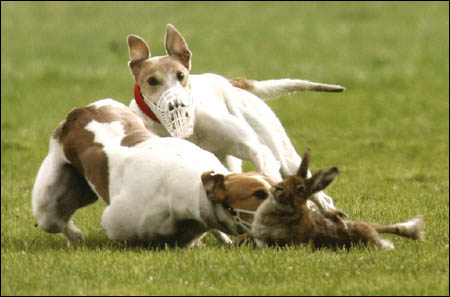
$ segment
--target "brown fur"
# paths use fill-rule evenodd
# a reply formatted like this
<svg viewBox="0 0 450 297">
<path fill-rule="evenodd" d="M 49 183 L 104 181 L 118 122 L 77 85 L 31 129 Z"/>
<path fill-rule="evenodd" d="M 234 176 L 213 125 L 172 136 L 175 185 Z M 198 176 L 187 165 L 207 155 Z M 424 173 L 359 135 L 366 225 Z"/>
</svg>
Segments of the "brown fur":
<svg viewBox="0 0 450 297">
<path fill-rule="evenodd" d="M 202 174 L 202 181 L 207 193 L 208 199 L 219 202 L 233 209 L 235 208 L 255 211 L 268 196 L 269 192 L 271 186 L 275 185 L 275 182 L 269 178 L 252 172 L 237 174 L 230 174 L 226 176 L 209 171 Z M 253 218 L 252 215 L 246 214 L 242 214 L 242 218 L 248 222 L 252 222 Z M 264 182 L 260 180 L 264 178 Z"/>
<path fill-rule="evenodd" d="M 361 243 L 378 247 L 387 247 L 387 243 L 382 240 L 378 233 L 390 233 L 423 241 L 423 235 L 421 229 L 421 217 L 417 217 L 417 226 L 411 223 L 407 226 L 404 224 L 384 225 L 346 220 L 341 220 L 344 215 L 340 210 L 328 211 L 322 214 L 308 208 L 305 203 L 315 192 L 325 189 L 334 179 L 338 173 L 337 168 L 322 169 L 310 178 L 306 178 L 307 169 L 309 160 L 309 153 L 305 153 L 304 159 L 297 175 L 288 177 L 272 189 L 270 198 L 261 205 L 257 212 L 251 233 L 254 238 L 268 245 L 300 245 L 312 243 L 315 248 L 328 247 L 334 248 L 339 247 L 348 248 L 355 244 Z"/>
<path fill-rule="evenodd" d="M 151 101 L 156 104 L 163 93 L 176 82 L 179 82 L 186 92 L 190 93 L 189 76 L 189 72 L 191 68 L 191 58 L 192 54 L 188 47 L 186 42 L 179 32 L 172 26 L 168 24 L 165 39 L 165 43 L 167 56 L 152 57 L 147 43 L 140 37 L 133 35 L 128 36 L 129 51 L 130 57 L 129 66 L 137 84 L 138 84 L 143 95 Z M 148 83 L 150 79 L 155 80 L 158 82 L 155 86 Z M 181 80 L 177 77 L 181 72 L 185 77 Z"/>
<path fill-rule="evenodd" d="M 250 81 L 244 78 L 233 78 L 235 79 L 230 79 L 229 82 L 235 87 L 243 89 L 249 91 L 253 89 L 254 87 L 252 83 L 252 81 Z"/>
<path fill-rule="evenodd" d="M 64 153 L 69 162 L 78 170 L 78 172 L 92 183 L 99 196 L 101 196 L 105 202 L 109 204 L 109 183 L 108 162 L 107 157 L 103 150 L 103 145 L 94 142 L 94 134 L 90 131 L 86 130 L 85 127 L 88 123 L 94 120 L 101 123 L 106 123 L 116 121 L 120 121 L 124 127 L 126 136 L 121 140 L 121 145 L 126 146 L 132 146 L 154 136 L 141 123 L 136 120 L 136 116 L 129 111 L 117 107 L 109 106 L 104 106 L 97 109 L 95 105 L 86 107 L 76 108 L 70 112 L 66 119 L 53 133 L 53 137 L 63 144 Z"/>
</svg>

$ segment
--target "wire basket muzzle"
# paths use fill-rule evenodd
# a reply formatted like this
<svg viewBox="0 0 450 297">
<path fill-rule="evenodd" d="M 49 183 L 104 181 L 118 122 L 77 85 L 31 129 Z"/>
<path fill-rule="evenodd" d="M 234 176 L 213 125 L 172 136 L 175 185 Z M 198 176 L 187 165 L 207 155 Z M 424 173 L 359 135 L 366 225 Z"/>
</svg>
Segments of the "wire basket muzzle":
<svg viewBox="0 0 450 297">
<path fill-rule="evenodd" d="M 181 138 L 186 138 L 192 135 L 194 131 L 195 110 L 192 96 L 180 87 L 173 87 L 165 91 L 161 96 L 157 104 L 150 104 L 150 107 L 154 114 L 157 116 L 161 123 L 167 130 L 171 136 Z"/>
</svg>

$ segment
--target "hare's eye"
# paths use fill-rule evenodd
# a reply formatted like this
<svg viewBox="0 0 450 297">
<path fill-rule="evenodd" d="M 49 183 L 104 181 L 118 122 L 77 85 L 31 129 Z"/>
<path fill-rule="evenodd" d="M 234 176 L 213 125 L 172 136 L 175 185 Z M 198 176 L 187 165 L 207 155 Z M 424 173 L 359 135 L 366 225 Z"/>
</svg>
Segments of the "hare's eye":
<svg viewBox="0 0 450 297">
<path fill-rule="evenodd" d="M 302 185 L 300 185 L 296 187 L 296 195 L 300 195 L 303 194 L 304 190 L 304 186 Z"/>
</svg>

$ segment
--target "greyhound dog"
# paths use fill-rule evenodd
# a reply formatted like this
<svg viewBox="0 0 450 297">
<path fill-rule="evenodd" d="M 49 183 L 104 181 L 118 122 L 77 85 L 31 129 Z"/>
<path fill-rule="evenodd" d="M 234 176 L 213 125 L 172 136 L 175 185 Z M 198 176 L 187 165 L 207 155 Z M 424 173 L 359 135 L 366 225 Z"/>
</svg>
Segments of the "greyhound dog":
<svg viewBox="0 0 450 297">
<path fill-rule="evenodd" d="M 40 166 L 32 192 L 32 208 L 39 227 L 48 233 L 63 233 L 71 246 L 83 245 L 83 234 L 70 219 L 77 209 L 95 202 L 99 197 L 107 205 L 102 217 L 102 225 L 111 239 L 131 243 L 136 242 L 154 246 L 175 245 L 187 245 L 209 230 L 222 231 L 213 233 L 217 238 L 230 243 L 230 239 L 221 232 L 234 235 L 249 231 L 253 218 L 246 213 L 253 213 L 266 197 L 274 182 L 259 173 L 230 173 L 214 155 L 183 139 L 172 137 L 159 137 L 146 129 L 142 120 L 124 105 L 111 99 L 104 99 L 83 107 L 73 109 L 51 136 L 48 154 Z"/>
<path fill-rule="evenodd" d="M 128 35 L 129 53 L 130 57 L 129 66 L 135 79 L 134 93 L 135 97 L 130 104 L 130 108 L 143 120 L 146 127 L 155 134 L 162 136 L 173 136 L 186 139 L 215 154 L 230 171 L 241 172 L 242 159 L 251 161 L 255 166 L 256 170 L 276 181 L 281 181 L 282 177 L 294 174 L 301 159 L 296 152 L 279 120 L 264 100 L 299 91 L 307 90 L 333 92 L 341 92 L 345 89 L 341 86 L 317 83 L 295 79 L 285 79 L 261 81 L 253 81 L 242 78 L 229 80 L 219 75 L 209 73 L 191 76 L 192 54 L 185 40 L 175 27 L 169 24 L 166 29 L 165 44 L 167 55 L 152 57 L 147 43 L 141 38 L 135 35 Z M 335 209 L 332 198 L 321 191 L 314 195 L 313 200 L 320 210 Z"/>
</svg>

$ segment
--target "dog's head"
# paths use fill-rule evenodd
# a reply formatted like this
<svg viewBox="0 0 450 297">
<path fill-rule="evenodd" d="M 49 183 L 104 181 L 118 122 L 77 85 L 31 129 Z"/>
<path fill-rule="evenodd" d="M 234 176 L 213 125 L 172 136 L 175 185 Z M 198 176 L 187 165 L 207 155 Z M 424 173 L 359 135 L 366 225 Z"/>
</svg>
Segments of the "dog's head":
<svg viewBox="0 0 450 297">
<path fill-rule="evenodd" d="M 234 173 L 226 175 L 213 173 L 213 171 L 202 173 L 202 182 L 209 200 L 216 202 L 222 205 L 226 211 L 226 215 L 232 218 L 239 227 L 237 232 L 241 233 L 248 232 L 251 227 L 256 210 L 259 206 L 269 195 L 269 191 L 275 182 L 266 176 L 256 173 Z"/>
<path fill-rule="evenodd" d="M 309 150 L 304 153 L 303 159 L 296 175 L 289 176 L 281 182 L 277 184 L 271 189 L 270 193 L 274 200 L 281 204 L 289 206 L 293 209 L 297 209 L 301 206 L 305 204 L 308 199 L 314 194 L 323 190 L 331 184 L 338 175 L 338 171 L 337 167 L 321 169 L 309 178 L 308 177 L 308 169 L 310 157 L 310 153 Z"/>
<path fill-rule="evenodd" d="M 192 54 L 188 47 L 186 42 L 182 36 L 173 25 L 168 24 L 165 39 L 165 46 L 167 55 L 163 56 L 151 57 L 150 49 L 146 42 L 141 38 L 135 35 L 129 35 L 128 40 L 130 59 L 129 66 L 145 102 L 172 136 L 184 138 L 190 136 L 193 132 L 193 125 L 195 113 L 190 93 L 189 74 L 191 67 L 191 58 Z"/>
</svg>

